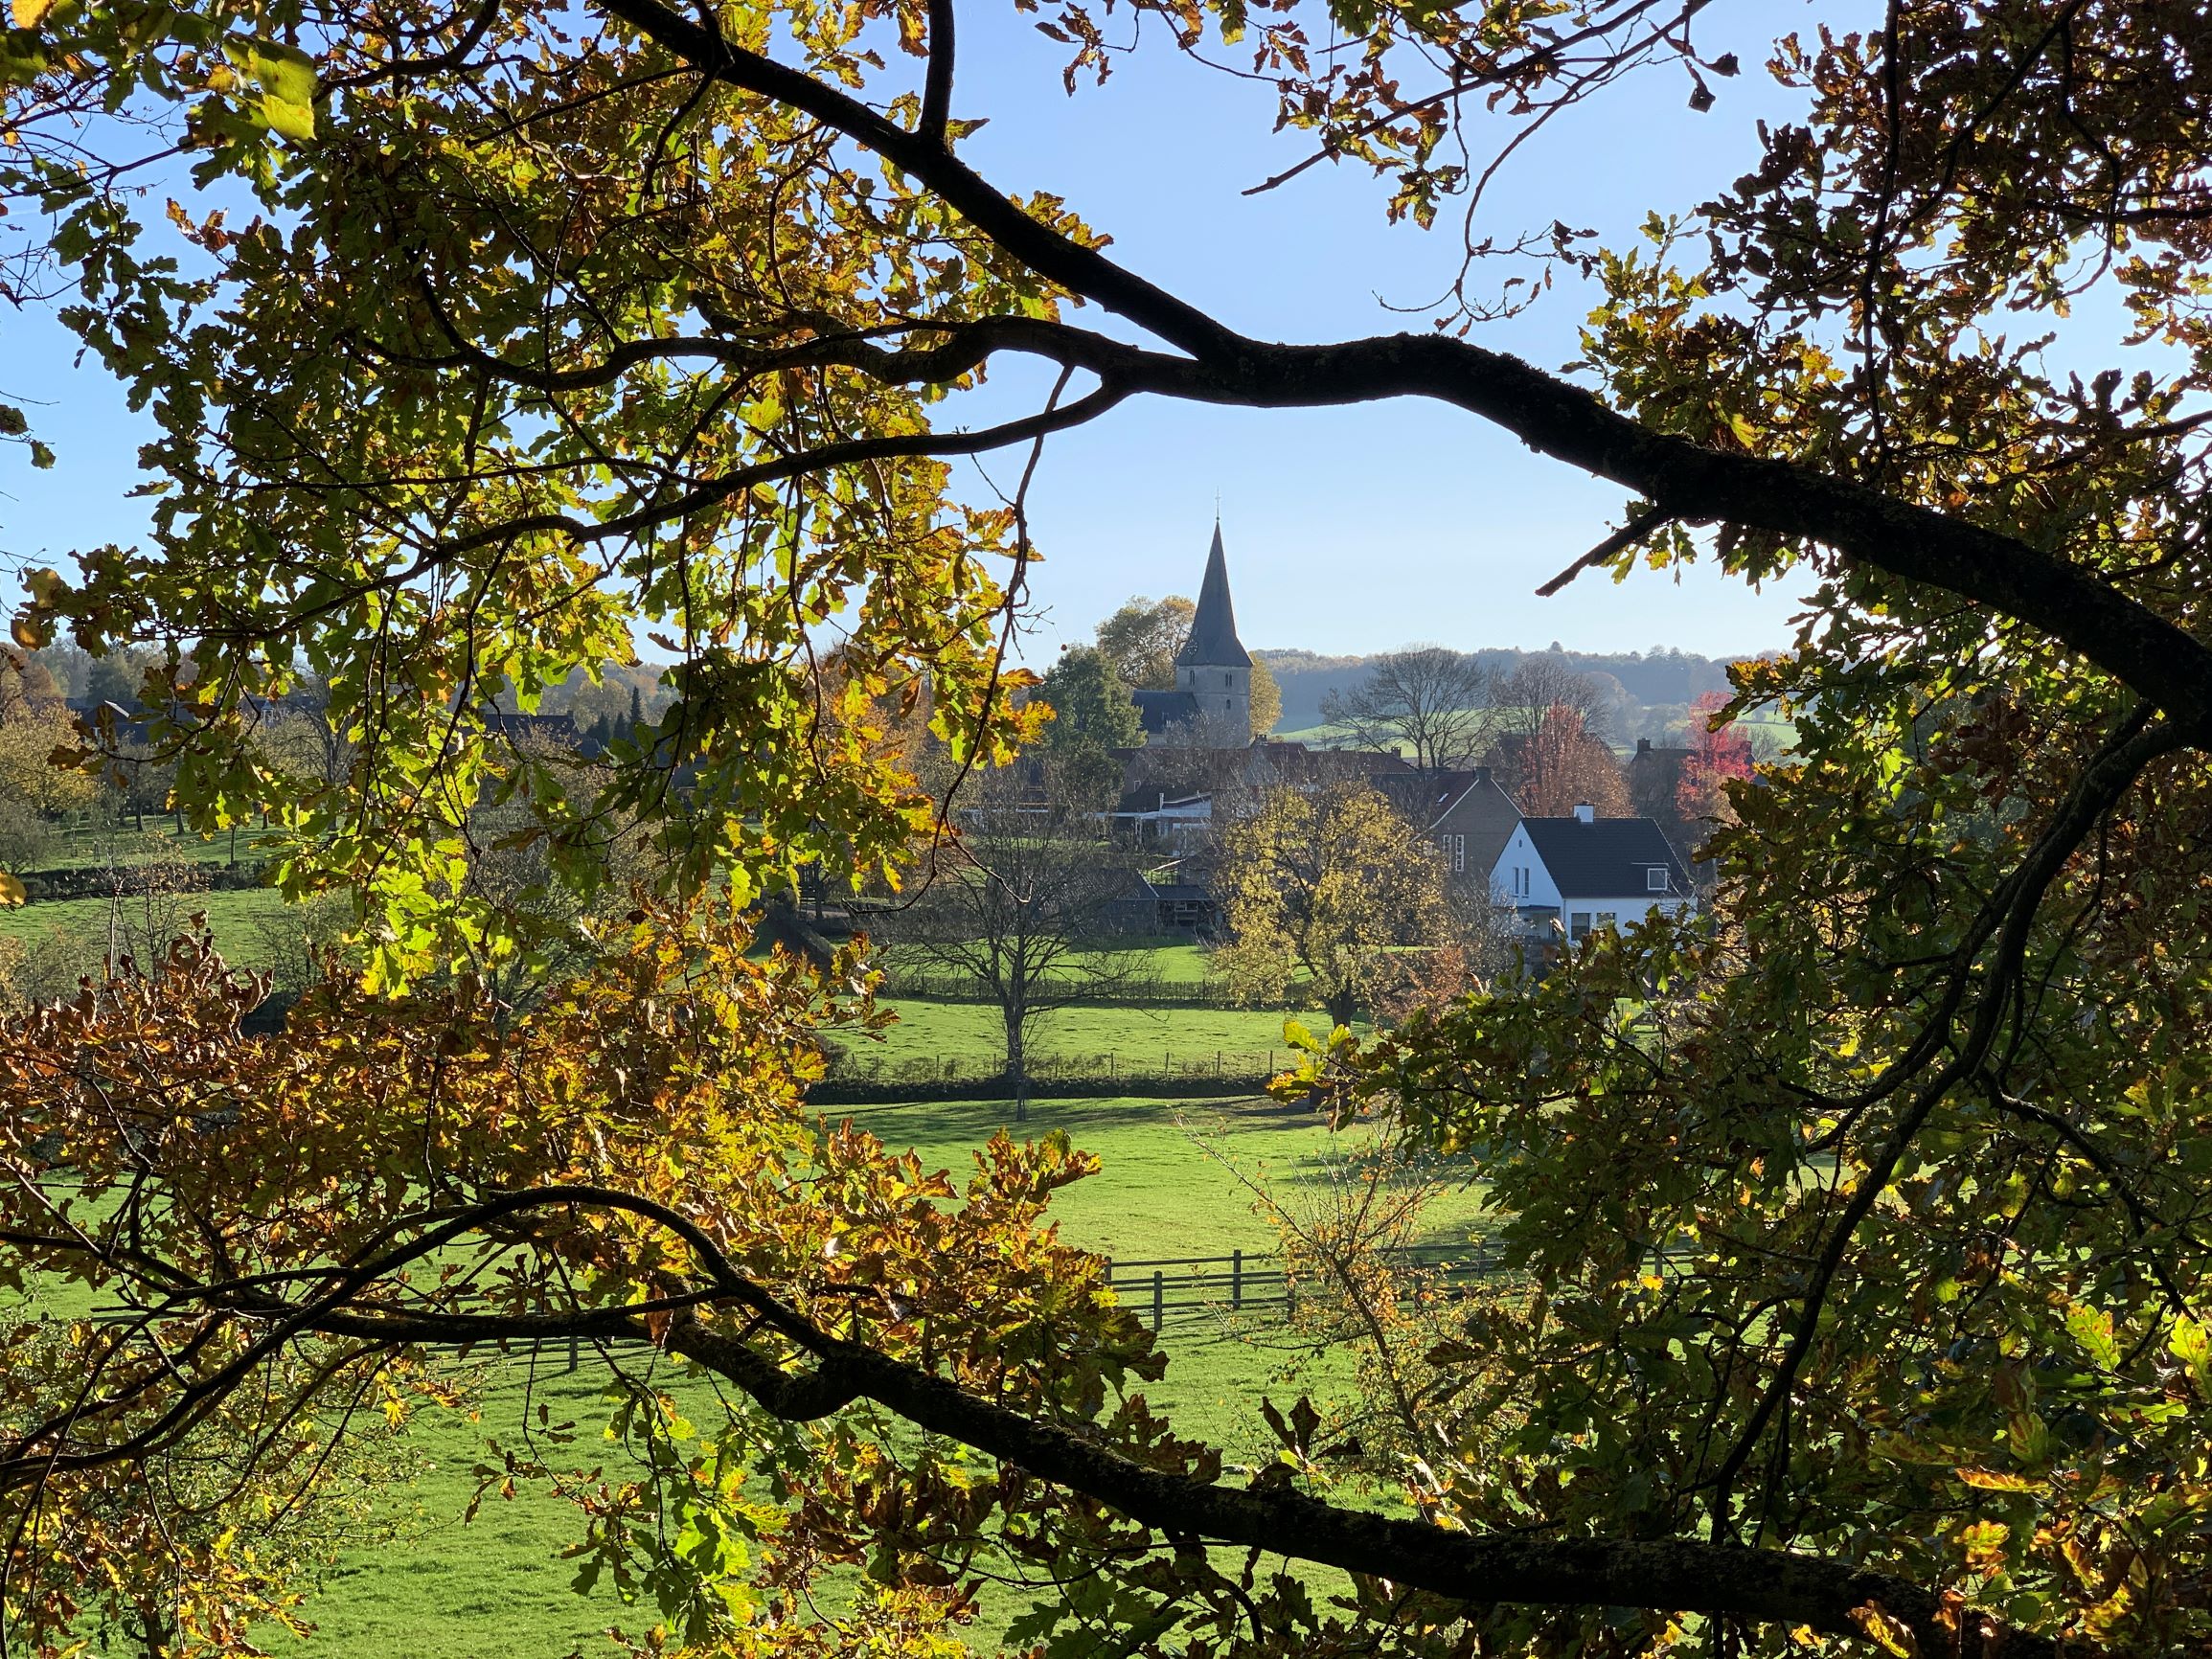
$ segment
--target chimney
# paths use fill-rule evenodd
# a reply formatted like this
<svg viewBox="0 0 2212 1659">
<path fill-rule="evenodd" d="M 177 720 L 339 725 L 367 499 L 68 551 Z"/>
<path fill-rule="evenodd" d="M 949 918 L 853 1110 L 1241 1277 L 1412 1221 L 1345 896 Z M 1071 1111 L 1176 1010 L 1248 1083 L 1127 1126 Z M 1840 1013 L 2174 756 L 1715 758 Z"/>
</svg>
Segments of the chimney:
<svg viewBox="0 0 2212 1659">
<path fill-rule="evenodd" d="M 1647 737 L 1641 737 L 1637 739 L 1636 751 L 1638 755 L 1647 754 L 1651 749 L 1651 739 Z"/>
<path fill-rule="evenodd" d="M 1492 769 L 1488 766 L 1479 766 L 1474 769 L 1474 781 L 1477 786 L 1488 784 L 1492 782 Z"/>
<path fill-rule="evenodd" d="M 1579 824 L 1588 825 L 1594 823 L 1594 809 L 1591 804 L 1585 802 L 1576 804 L 1574 809 L 1574 817 Z"/>
</svg>

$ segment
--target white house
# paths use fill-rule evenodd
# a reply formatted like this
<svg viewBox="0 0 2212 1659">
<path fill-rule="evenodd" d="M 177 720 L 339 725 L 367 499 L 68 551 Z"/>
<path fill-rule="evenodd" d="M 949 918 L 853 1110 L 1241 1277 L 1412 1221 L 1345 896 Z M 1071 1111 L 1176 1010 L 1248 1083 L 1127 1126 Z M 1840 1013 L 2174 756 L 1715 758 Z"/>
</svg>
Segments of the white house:
<svg viewBox="0 0 2212 1659">
<path fill-rule="evenodd" d="M 1648 818 L 1598 819 L 1588 806 L 1580 806 L 1570 817 L 1521 817 L 1492 869 L 1492 889 L 1496 903 L 1513 908 L 1532 929 L 1561 920 L 1570 939 L 1580 940 L 1593 928 L 1630 925 L 1654 912 L 1676 914 L 1695 907 L 1695 892 L 1687 874 L 1656 822 Z"/>
</svg>

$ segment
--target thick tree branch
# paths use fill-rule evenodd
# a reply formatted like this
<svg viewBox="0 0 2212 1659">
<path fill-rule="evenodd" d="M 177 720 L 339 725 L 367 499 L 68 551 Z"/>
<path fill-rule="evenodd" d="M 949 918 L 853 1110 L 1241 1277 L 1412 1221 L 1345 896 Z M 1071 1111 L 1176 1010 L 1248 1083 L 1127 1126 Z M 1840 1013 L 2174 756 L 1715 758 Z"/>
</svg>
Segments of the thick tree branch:
<svg viewBox="0 0 2212 1659">
<path fill-rule="evenodd" d="M 1679 518 L 1724 520 L 1827 546 L 1860 565 L 1952 593 L 2037 626 L 2129 684 L 2189 729 L 2192 741 L 2212 738 L 2212 648 L 2063 559 L 2019 540 L 1793 462 L 1718 452 L 1677 436 L 1653 432 L 1583 390 L 1511 356 L 1440 335 L 1397 335 L 1319 347 L 1256 342 L 1027 214 L 958 158 L 812 77 L 744 49 L 654 0 L 597 0 L 601 9 L 717 79 L 808 113 L 918 179 L 1006 251 L 1059 286 L 1123 315 L 1190 357 L 1154 360 L 1142 389 L 1194 399 L 1266 407 L 1316 406 L 1400 397 L 1428 397 L 1500 424 L 1539 451 L 1626 487 Z"/>
<path fill-rule="evenodd" d="M 474 550 L 538 534 L 563 534 L 582 545 L 637 534 L 716 505 L 743 490 L 805 474 L 876 460 L 979 454 L 1087 422 L 1127 398 L 1128 391 L 1108 384 L 1059 409 L 970 432 L 900 434 L 832 443 L 722 473 L 670 498 L 597 523 L 561 513 L 540 513 L 504 520 L 471 533 L 436 543 L 400 570 L 348 589 L 310 609 L 295 613 L 295 622 L 336 609 L 370 590 L 400 587 Z"/>
<path fill-rule="evenodd" d="M 941 147 L 946 147 L 956 51 L 956 24 L 953 0 L 928 0 L 927 70 L 918 130 L 919 136 Z"/>
<path fill-rule="evenodd" d="M 2097 1651 L 1998 1626 L 1964 1610 L 1965 1629 L 1954 1633 L 1942 1597 L 1905 1579 L 1831 1558 L 1679 1539 L 1629 1540 L 1475 1534 L 1341 1507 L 1290 1489 L 1232 1488 L 1141 1465 L 1068 1426 L 972 1396 L 926 1369 L 831 1334 L 738 1271 L 709 1236 L 669 1207 L 605 1187 L 559 1186 L 510 1193 L 447 1215 L 414 1239 L 331 1272 L 330 1290 L 293 1306 L 230 1285 L 206 1285 L 192 1299 L 220 1317 L 246 1318 L 263 1327 L 239 1356 L 192 1387 L 157 1426 L 111 1445 L 70 1452 L 17 1443 L 4 1485 L 45 1479 L 56 1470 L 123 1461 L 173 1438 L 180 1414 L 195 1420 L 282 1344 L 311 1333 L 396 1345 L 467 1347 L 500 1339 L 559 1340 L 569 1336 L 655 1344 L 730 1379 L 771 1414 L 791 1421 L 814 1420 L 867 1398 L 915 1424 L 1095 1501 L 1160 1534 L 1280 1554 L 1475 1604 L 1609 1605 L 1718 1614 L 1807 1625 L 1829 1634 L 1860 1635 L 1862 1611 L 1872 1606 L 1912 1627 L 1926 1652 L 2002 1649 L 2012 1659 L 2060 1659 Z M 360 1300 L 376 1278 L 451 1243 L 466 1231 L 536 1210 L 617 1209 L 668 1228 L 684 1240 L 707 1284 L 653 1303 L 545 1316 L 400 1309 Z M 704 1325 L 692 1309 L 708 1303 L 735 1304 L 810 1358 L 793 1372 L 747 1341 Z M 670 1309 L 672 1322 L 657 1335 L 639 1314 Z"/>
<path fill-rule="evenodd" d="M 667 1346 L 735 1380 L 777 1416 L 807 1417 L 816 1399 L 868 1398 L 913 1423 L 1094 1499 L 1163 1534 L 1280 1554 L 1473 1603 L 1622 1606 L 1723 1614 L 1809 1625 L 1824 1633 L 1862 1635 L 1858 1611 L 1872 1604 L 1912 1627 L 1925 1653 L 1995 1651 L 1998 1640 L 2009 1659 L 2060 1659 L 2096 1650 L 1998 1626 L 1968 1612 L 1963 1649 L 1944 1623 L 1942 1598 L 1907 1580 L 1830 1558 L 1678 1539 L 1626 1540 L 1476 1534 L 1344 1508 L 1291 1490 L 1229 1488 L 1145 1466 L 1068 1430 L 966 1394 L 946 1380 L 855 1344 L 833 1343 L 805 1381 L 781 1375 L 762 1392 L 746 1379 L 745 1345 L 679 1319 Z"/>
</svg>

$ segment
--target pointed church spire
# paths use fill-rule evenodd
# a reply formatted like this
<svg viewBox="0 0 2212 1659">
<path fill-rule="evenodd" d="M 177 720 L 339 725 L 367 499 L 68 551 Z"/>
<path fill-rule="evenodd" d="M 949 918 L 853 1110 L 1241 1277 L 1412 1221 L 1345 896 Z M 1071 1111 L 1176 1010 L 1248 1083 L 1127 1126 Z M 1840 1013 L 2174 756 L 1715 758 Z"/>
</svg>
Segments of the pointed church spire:
<svg viewBox="0 0 2212 1659">
<path fill-rule="evenodd" d="M 1218 517 L 1189 636 L 1175 660 L 1178 667 L 1250 667 L 1251 659 L 1238 638 L 1231 599 L 1220 523 Z"/>
</svg>

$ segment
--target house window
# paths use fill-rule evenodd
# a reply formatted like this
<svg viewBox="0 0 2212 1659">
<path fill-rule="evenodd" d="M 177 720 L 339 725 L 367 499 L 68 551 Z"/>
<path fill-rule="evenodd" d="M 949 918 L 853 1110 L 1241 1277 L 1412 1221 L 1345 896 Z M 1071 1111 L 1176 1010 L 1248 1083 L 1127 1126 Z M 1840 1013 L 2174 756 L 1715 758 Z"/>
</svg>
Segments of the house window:
<svg viewBox="0 0 2212 1659">
<path fill-rule="evenodd" d="M 1455 873 L 1463 873 L 1465 869 L 1465 834 L 1454 834 L 1452 838 L 1453 844 L 1452 868 Z"/>
<path fill-rule="evenodd" d="M 1585 937 L 1590 929 L 1590 912 L 1571 912 L 1569 916 L 1569 931 L 1571 939 L 1579 941 Z"/>
<path fill-rule="evenodd" d="M 1594 918 L 1594 926 L 1599 929 L 1612 929 L 1616 924 L 1616 913 L 1610 912 L 1598 912 Z"/>
<path fill-rule="evenodd" d="M 1664 867 L 1653 866 L 1647 871 L 1647 880 L 1648 892 L 1666 892 L 1669 885 L 1668 873 Z"/>
<path fill-rule="evenodd" d="M 1233 674 L 1224 670 L 1223 679 L 1224 690 L 1233 688 Z"/>
</svg>

